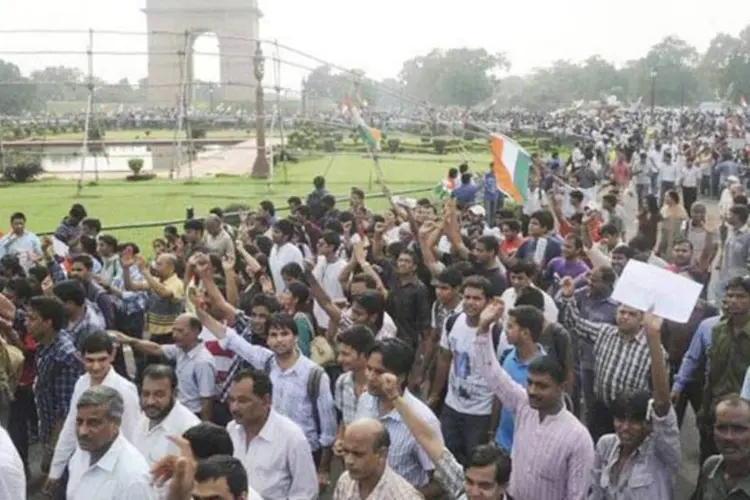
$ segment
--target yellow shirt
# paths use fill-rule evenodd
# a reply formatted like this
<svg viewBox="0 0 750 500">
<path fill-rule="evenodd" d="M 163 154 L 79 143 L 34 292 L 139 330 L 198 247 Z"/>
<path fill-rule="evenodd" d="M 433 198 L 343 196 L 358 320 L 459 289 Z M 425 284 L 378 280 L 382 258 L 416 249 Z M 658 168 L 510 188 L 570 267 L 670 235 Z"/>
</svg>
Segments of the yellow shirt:
<svg viewBox="0 0 750 500">
<path fill-rule="evenodd" d="M 149 336 L 158 336 L 171 334 L 174 321 L 184 310 L 184 295 L 185 291 L 183 282 L 177 275 L 173 275 L 162 283 L 165 288 L 170 291 L 172 295 L 170 299 L 165 299 L 160 297 L 153 291 L 150 292 L 149 306 L 146 316 L 146 321 L 145 330 Z"/>
</svg>

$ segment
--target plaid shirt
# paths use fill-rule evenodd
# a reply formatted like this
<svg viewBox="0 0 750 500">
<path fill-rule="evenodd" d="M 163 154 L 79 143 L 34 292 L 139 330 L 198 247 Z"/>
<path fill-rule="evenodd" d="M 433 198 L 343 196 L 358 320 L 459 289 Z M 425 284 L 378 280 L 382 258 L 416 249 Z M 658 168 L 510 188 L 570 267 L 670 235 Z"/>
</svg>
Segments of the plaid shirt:
<svg viewBox="0 0 750 500">
<path fill-rule="evenodd" d="M 393 471 L 390 467 L 387 466 L 374 488 L 366 498 L 396 500 L 421 500 L 425 497 L 403 478 Z M 337 482 L 333 497 L 338 500 L 364 500 L 360 494 L 359 483 L 351 477 L 348 471 L 343 473 Z"/>
<path fill-rule="evenodd" d="M 615 401 L 620 393 L 648 389 L 650 385 L 651 363 L 648 343 L 643 330 L 633 337 L 621 335 L 617 326 L 609 324 L 595 322 L 582 318 L 574 298 L 560 298 L 562 323 L 569 331 L 581 336 L 584 340 L 594 343 L 594 391 L 598 400 L 608 405 Z M 662 351 L 665 361 L 667 358 L 666 352 L 662 346 Z"/>
<path fill-rule="evenodd" d="M 121 274 L 117 274 L 112 281 L 111 286 L 121 291 L 121 298 L 118 302 L 117 306 L 122 313 L 126 315 L 141 313 L 145 313 L 147 309 L 149 296 L 148 292 L 138 291 L 139 292 L 125 290 L 124 280 Z M 139 269 L 135 266 L 130 266 L 130 273 L 132 282 L 140 282 L 144 280 L 143 276 Z"/>
<path fill-rule="evenodd" d="M 36 359 L 36 366 L 37 376 L 34 388 L 39 420 L 39 431 L 40 439 L 44 442 L 51 438 L 54 424 L 64 419 L 69 410 L 69 406 L 76 382 L 84 372 L 82 362 L 70 336 L 65 330 L 60 330 L 51 344 L 39 346 Z"/>
<path fill-rule="evenodd" d="M 77 345 L 83 335 L 94 332 L 99 332 L 107 330 L 104 318 L 95 304 L 87 299 L 84 308 L 84 313 L 78 322 L 72 325 L 69 324 L 67 330 L 74 344 Z"/>
<path fill-rule="evenodd" d="M 357 408 L 358 398 L 355 391 L 353 373 L 350 371 L 339 376 L 335 384 L 334 397 L 336 409 L 341 412 L 343 425 L 348 425 L 355 420 Z"/>
<path fill-rule="evenodd" d="M 435 469 L 435 478 L 447 493 L 449 497 L 458 500 L 463 500 L 467 498 L 464 489 L 465 474 L 464 469 L 451 452 L 445 447 L 438 460 L 434 463 Z"/>
<path fill-rule="evenodd" d="M 251 368 L 251 365 L 235 354 L 231 365 L 227 372 L 226 377 L 221 387 L 219 397 L 222 402 L 226 401 L 231 384 L 238 373 L 243 370 Z M 235 316 L 234 329 L 242 338 L 251 343 L 253 335 L 251 328 L 250 318 L 241 310 L 237 310 Z"/>
</svg>

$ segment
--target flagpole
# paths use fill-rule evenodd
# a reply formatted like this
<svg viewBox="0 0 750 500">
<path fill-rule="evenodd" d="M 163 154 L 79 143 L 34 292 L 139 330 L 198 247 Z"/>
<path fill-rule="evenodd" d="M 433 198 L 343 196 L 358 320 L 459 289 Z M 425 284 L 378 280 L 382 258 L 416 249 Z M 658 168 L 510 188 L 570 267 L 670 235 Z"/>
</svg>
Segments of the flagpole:
<svg viewBox="0 0 750 500">
<path fill-rule="evenodd" d="M 529 156 L 531 156 L 529 152 L 516 141 L 511 137 L 501 132 L 494 132 L 487 128 L 470 121 L 464 121 L 464 128 L 473 128 L 478 130 L 486 134 L 491 138 L 495 134 L 503 135 L 502 136 L 514 144 L 518 149 L 522 151 Z"/>
</svg>

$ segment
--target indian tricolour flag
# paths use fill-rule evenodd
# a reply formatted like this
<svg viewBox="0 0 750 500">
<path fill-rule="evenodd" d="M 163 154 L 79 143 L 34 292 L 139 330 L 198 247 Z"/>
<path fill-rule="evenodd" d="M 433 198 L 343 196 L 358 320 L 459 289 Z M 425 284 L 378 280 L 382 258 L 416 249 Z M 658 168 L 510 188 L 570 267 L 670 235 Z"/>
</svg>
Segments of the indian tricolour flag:
<svg viewBox="0 0 750 500">
<path fill-rule="evenodd" d="M 356 106 L 354 106 L 345 101 L 343 107 L 343 111 L 349 113 L 352 119 L 353 124 L 355 125 L 360 136 L 372 152 L 376 152 L 380 150 L 380 145 L 382 138 L 382 134 L 377 128 L 369 127 L 365 122 Z"/>
<path fill-rule="evenodd" d="M 492 133 L 490 141 L 490 147 L 493 159 L 493 171 L 498 189 L 510 197 L 517 203 L 523 203 L 527 196 L 531 162 L 531 156 L 513 140 L 499 133 Z"/>
</svg>

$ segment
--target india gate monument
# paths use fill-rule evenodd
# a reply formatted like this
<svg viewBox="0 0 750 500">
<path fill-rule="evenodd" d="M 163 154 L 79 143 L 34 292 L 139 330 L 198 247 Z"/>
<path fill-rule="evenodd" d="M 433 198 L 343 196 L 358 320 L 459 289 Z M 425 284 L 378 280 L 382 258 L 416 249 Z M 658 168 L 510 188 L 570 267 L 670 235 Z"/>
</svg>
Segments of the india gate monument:
<svg viewBox="0 0 750 500">
<path fill-rule="evenodd" d="M 255 39 L 259 38 L 259 20 L 262 15 L 257 5 L 257 0 L 216 0 L 209 2 L 202 0 L 147 0 L 146 8 L 142 11 L 147 15 L 149 57 L 148 66 L 149 101 L 155 106 L 172 107 L 178 102 L 181 82 L 189 83 L 193 81 L 192 45 L 195 39 L 205 33 L 211 32 L 217 35 L 220 55 L 220 92 L 216 98 L 225 101 L 253 101 L 255 82 L 252 57 L 256 47 Z"/>
</svg>

